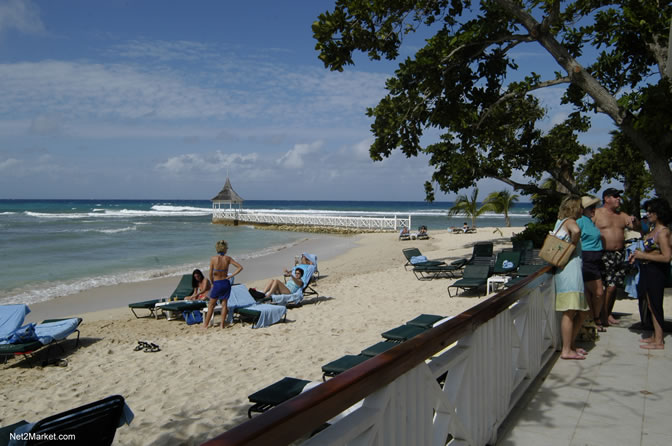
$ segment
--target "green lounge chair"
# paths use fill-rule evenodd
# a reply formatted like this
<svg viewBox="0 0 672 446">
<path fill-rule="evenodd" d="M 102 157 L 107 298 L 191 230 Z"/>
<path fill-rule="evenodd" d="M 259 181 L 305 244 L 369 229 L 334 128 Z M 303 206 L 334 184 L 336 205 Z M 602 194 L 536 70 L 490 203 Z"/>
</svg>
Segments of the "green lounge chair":
<svg viewBox="0 0 672 446">
<path fill-rule="evenodd" d="M 444 265 L 445 263 L 444 261 L 436 260 L 428 260 L 424 262 L 416 263 L 414 264 L 410 262 L 413 257 L 423 256 L 418 248 L 406 248 L 401 250 L 407 260 L 406 264 L 404 266 L 405 270 L 409 266 L 431 266 Z"/>
<path fill-rule="evenodd" d="M 512 275 L 516 272 L 520 265 L 521 257 L 521 251 L 502 251 L 497 254 L 493 271 L 493 273 L 497 275 Z M 504 265 L 505 262 L 510 262 L 511 266 L 507 268 Z"/>
<path fill-rule="evenodd" d="M 533 264 L 529 265 L 524 264 L 519 267 L 516 273 L 516 277 L 515 277 L 505 284 L 506 287 L 509 287 L 521 281 L 527 277 L 537 272 L 537 271 L 545 266 L 544 264 L 534 265 Z"/>
<path fill-rule="evenodd" d="M 360 355 L 371 357 L 373 357 L 379 354 L 383 353 L 392 348 L 399 345 L 399 343 L 385 340 L 387 341 L 382 341 L 378 343 L 366 348 L 360 352 Z"/>
<path fill-rule="evenodd" d="M 426 331 L 429 327 L 424 327 L 405 324 L 395 328 L 382 333 L 382 337 L 390 341 L 397 342 L 403 342 Z"/>
<path fill-rule="evenodd" d="M 487 280 L 489 276 L 489 272 L 490 268 L 489 265 L 467 265 L 464 270 L 463 278 L 448 286 L 448 292 L 450 297 L 453 297 L 450 292 L 450 288 L 456 288 L 465 290 L 467 289 L 478 288 L 487 284 Z"/>
<path fill-rule="evenodd" d="M 467 263 L 467 259 L 459 259 L 448 264 L 424 266 L 426 265 L 415 265 L 412 271 L 418 280 L 431 280 L 441 278 L 454 278 L 456 272 L 462 269 Z"/>
<path fill-rule="evenodd" d="M 444 316 L 424 314 L 422 314 L 415 318 L 410 321 L 406 322 L 406 325 L 417 326 L 423 328 L 432 328 L 435 323 L 445 318 Z"/>
<path fill-rule="evenodd" d="M 494 246 L 492 242 L 478 242 L 474 244 L 472 252 L 472 256 L 467 263 L 470 265 L 490 265 L 492 261 L 493 253 Z"/>
<path fill-rule="evenodd" d="M 262 413 L 300 394 L 310 381 L 290 377 L 286 377 L 281 380 L 274 383 L 248 396 L 249 401 L 254 405 L 248 409 L 248 418 L 252 418 L 252 412 Z"/>
<path fill-rule="evenodd" d="M 182 300 L 187 296 L 191 295 L 194 289 L 192 285 L 192 274 L 187 274 L 182 276 L 176 288 L 170 296 L 166 299 L 155 299 L 132 303 L 128 305 L 136 318 L 140 318 L 135 310 L 149 310 L 149 315 L 143 317 L 152 317 L 150 316 L 158 317 L 156 310 L 156 304 L 162 302 L 176 300 Z"/>
<path fill-rule="evenodd" d="M 353 367 L 362 363 L 371 358 L 371 356 L 366 356 L 361 354 L 359 355 L 346 355 L 336 360 L 322 366 L 323 378 L 325 382 L 327 377 L 333 377 Z"/>
<path fill-rule="evenodd" d="M 124 424 L 129 424 L 133 416 L 129 409 L 125 411 L 125 402 L 123 396 L 115 395 L 42 419 L 31 426 L 24 420 L 7 427 L 0 429 L 0 444 L 8 444 L 10 433 L 27 433 L 37 436 L 51 436 L 57 438 L 63 435 L 72 435 L 72 444 L 111 446 L 118 427 Z M 56 440 L 29 441 L 24 444 L 47 444 L 56 443 Z M 69 443 L 65 439 L 64 444 Z"/>
</svg>

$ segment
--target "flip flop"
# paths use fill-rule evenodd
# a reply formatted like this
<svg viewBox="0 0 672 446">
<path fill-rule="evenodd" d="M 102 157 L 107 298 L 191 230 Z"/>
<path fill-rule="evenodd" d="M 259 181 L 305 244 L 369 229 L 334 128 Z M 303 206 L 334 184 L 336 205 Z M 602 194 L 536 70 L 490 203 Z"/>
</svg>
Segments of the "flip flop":
<svg viewBox="0 0 672 446">
<path fill-rule="evenodd" d="M 584 349 L 580 348 L 576 348 L 578 349 L 575 349 L 578 354 L 584 356 L 588 354 L 588 352 Z"/>
<path fill-rule="evenodd" d="M 149 347 L 150 345 L 150 344 L 144 341 L 138 341 L 138 345 L 134 348 L 134 351 L 138 351 L 143 350 Z"/>
<path fill-rule="evenodd" d="M 600 325 L 596 324 L 596 328 L 597 332 L 605 332 L 608 330 L 602 325 Z"/>
<path fill-rule="evenodd" d="M 577 355 L 573 355 L 566 357 L 561 356 L 561 359 L 566 360 L 583 360 L 587 359 L 583 356 L 579 354 L 575 354 Z"/>
<path fill-rule="evenodd" d="M 646 344 L 640 344 L 640 346 L 639 347 L 643 349 L 648 349 L 659 350 L 657 349 L 663 350 L 664 348 L 664 344 L 645 343 Z"/>
<path fill-rule="evenodd" d="M 160 347 L 156 344 L 152 343 L 148 343 L 150 344 L 144 349 L 144 352 L 157 352 L 161 351 Z"/>
</svg>

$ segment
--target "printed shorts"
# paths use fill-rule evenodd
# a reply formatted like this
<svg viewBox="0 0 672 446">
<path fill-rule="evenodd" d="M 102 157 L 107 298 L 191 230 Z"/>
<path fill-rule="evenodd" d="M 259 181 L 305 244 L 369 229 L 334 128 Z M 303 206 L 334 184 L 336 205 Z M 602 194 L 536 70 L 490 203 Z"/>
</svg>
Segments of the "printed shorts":
<svg viewBox="0 0 672 446">
<path fill-rule="evenodd" d="M 625 249 L 614 251 L 603 251 L 602 258 L 602 268 L 601 273 L 603 282 L 606 287 L 613 286 L 623 288 L 627 265 L 625 255 Z"/>
</svg>

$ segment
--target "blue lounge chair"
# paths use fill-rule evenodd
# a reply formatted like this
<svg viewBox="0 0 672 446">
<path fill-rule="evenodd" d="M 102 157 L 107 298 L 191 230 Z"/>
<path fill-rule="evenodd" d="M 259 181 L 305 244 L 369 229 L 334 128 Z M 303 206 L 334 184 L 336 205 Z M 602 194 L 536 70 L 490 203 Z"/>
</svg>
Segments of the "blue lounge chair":
<svg viewBox="0 0 672 446">
<path fill-rule="evenodd" d="M 77 332 L 76 347 L 78 346 L 80 333 L 77 327 L 83 322 L 81 318 L 56 319 L 46 320 L 39 324 L 30 324 L 22 325 L 26 316 L 31 310 L 24 304 L 0 306 L 0 356 L 5 363 L 10 356 L 23 355 L 32 367 L 32 360 L 34 353 L 48 346 L 45 365 L 50 363 L 49 356 L 52 347 L 57 346 L 64 351 L 60 343 L 73 333 Z"/>
</svg>

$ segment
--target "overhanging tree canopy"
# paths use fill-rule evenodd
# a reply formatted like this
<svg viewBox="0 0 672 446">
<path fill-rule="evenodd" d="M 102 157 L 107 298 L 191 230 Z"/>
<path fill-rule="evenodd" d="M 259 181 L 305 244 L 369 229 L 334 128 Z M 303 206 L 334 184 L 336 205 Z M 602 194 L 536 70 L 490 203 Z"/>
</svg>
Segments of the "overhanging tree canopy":
<svg viewBox="0 0 672 446">
<path fill-rule="evenodd" d="M 443 191 L 457 191 L 484 177 L 498 178 L 527 193 L 543 193 L 534 183 L 518 184 L 511 180 L 512 169 L 519 169 L 537 181 L 545 171 L 566 189 L 575 191 L 573 165 L 588 149 L 577 142 L 575 131 L 584 131 L 589 125 L 585 112 L 594 111 L 608 115 L 648 163 L 658 195 L 672 198 L 672 112 L 672 96 L 667 52 L 672 6 L 667 0 L 484 0 L 479 3 L 462 0 L 338 0 L 333 11 L 321 14 L 313 27 L 320 59 L 331 69 L 341 70 L 352 62 L 353 51 L 365 51 L 371 59 L 396 58 L 403 36 L 423 26 L 437 27 L 436 32 L 414 58 L 405 60 L 387 84 L 389 94 L 367 113 L 375 118 L 371 128 L 376 139 L 370 150 L 372 159 L 379 160 L 400 148 L 408 157 L 427 152 L 436 171 L 432 178 Z M 567 85 L 563 100 L 574 105 L 576 112 L 565 122 L 544 136 L 534 124 L 545 115 L 530 92 L 556 85 Z M 522 81 L 510 82 L 506 78 L 519 68 L 512 50 L 525 43 L 540 45 L 556 62 L 561 70 L 547 80 L 532 71 Z M 444 130 L 439 142 L 423 147 L 419 140 L 429 126 Z M 433 197 L 433 187 L 427 182 L 428 199 Z M 577 59 L 587 60 L 592 53 L 589 64 L 583 65 Z"/>
</svg>

